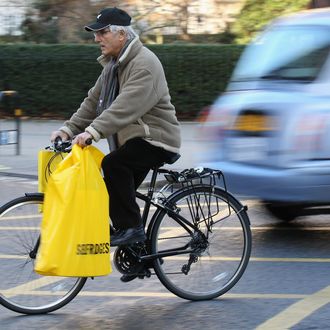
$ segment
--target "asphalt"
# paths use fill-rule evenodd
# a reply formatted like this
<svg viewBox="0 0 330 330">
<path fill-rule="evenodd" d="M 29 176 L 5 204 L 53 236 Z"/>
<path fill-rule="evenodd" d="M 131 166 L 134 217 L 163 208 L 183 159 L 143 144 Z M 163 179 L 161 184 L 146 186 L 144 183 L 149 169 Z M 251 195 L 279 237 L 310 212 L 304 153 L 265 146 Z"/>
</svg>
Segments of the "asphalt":
<svg viewBox="0 0 330 330">
<path fill-rule="evenodd" d="M 32 120 L 24 119 L 20 120 L 20 127 L 19 144 L 1 144 L 1 131 L 14 130 L 17 128 L 17 122 L 14 120 L 2 119 L 0 122 L 0 176 L 20 177 L 34 180 L 37 180 L 37 164 L 38 152 L 50 144 L 50 133 L 58 128 L 62 125 L 63 121 L 53 120 Z M 174 164 L 165 167 L 175 170 L 184 170 L 182 169 L 198 166 L 198 157 L 196 157 L 204 148 L 202 141 L 198 138 L 199 134 L 199 125 L 194 122 L 181 122 L 182 132 L 182 139 L 181 158 Z M 94 145 L 106 154 L 108 151 L 108 146 L 106 140 L 102 140 Z M 145 180 L 148 181 L 149 177 Z"/>
</svg>

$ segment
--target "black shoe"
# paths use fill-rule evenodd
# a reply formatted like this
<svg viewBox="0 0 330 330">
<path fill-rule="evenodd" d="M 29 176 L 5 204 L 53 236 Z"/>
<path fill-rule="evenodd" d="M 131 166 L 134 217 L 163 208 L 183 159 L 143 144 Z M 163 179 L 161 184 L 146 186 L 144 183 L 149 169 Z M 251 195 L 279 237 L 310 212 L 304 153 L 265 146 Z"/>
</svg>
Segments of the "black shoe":
<svg viewBox="0 0 330 330">
<path fill-rule="evenodd" d="M 137 275 L 135 275 L 131 274 L 133 275 L 127 274 L 123 274 L 125 275 L 122 275 L 120 279 L 121 281 L 127 283 L 125 282 L 129 282 L 133 280 L 139 276 Z"/>
<path fill-rule="evenodd" d="M 142 265 L 141 265 L 136 269 L 134 274 L 125 274 L 121 276 L 120 280 L 123 282 L 129 282 L 133 280 L 138 277 L 138 278 L 142 279 L 146 277 L 148 277 L 148 279 L 151 275 L 151 273 L 149 269 Z"/>
<path fill-rule="evenodd" d="M 142 242 L 146 240 L 146 235 L 145 235 L 143 226 L 138 226 L 138 227 L 119 230 L 113 235 L 110 241 L 110 246 L 126 245 L 131 244 L 138 242 Z"/>
</svg>

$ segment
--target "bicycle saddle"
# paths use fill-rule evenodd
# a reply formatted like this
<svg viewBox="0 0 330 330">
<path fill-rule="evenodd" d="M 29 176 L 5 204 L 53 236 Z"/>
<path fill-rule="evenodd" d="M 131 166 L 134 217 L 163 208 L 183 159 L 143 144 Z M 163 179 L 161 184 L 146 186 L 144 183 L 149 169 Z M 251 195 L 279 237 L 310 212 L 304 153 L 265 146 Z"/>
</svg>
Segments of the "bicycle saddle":
<svg viewBox="0 0 330 330">
<path fill-rule="evenodd" d="M 176 162 L 181 156 L 180 154 L 176 153 L 175 153 L 171 156 L 167 158 L 169 159 L 166 159 L 166 163 L 168 164 L 172 164 Z"/>
</svg>

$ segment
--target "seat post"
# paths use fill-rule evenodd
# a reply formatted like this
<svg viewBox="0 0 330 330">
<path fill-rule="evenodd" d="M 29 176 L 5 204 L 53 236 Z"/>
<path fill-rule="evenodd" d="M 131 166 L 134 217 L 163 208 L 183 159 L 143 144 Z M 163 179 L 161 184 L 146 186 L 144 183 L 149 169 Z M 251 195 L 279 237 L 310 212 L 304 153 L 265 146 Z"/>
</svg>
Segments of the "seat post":
<svg viewBox="0 0 330 330">
<path fill-rule="evenodd" d="M 157 166 L 152 168 L 152 174 L 150 183 L 148 189 L 148 197 L 151 198 L 152 198 L 153 193 L 155 188 L 158 172 L 159 166 L 158 168 Z"/>
</svg>

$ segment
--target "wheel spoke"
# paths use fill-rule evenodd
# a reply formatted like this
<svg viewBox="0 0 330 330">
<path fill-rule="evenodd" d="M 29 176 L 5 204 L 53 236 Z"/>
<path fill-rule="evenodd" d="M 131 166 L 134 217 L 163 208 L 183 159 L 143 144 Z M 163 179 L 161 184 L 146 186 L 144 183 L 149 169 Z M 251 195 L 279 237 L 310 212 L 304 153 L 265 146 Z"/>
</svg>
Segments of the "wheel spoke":
<svg viewBox="0 0 330 330">
<path fill-rule="evenodd" d="M 251 235 L 248 217 L 245 210 L 235 198 L 221 189 L 200 185 L 174 193 L 169 199 L 169 203 L 176 206 L 180 211 L 179 215 L 197 226 L 192 236 L 171 216 L 170 218 L 165 211 L 160 213 L 155 222 L 152 235 L 152 253 L 157 253 L 165 251 L 174 251 L 186 246 L 195 252 L 185 255 L 171 256 L 162 258 L 163 262 L 155 262 L 155 270 L 162 283 L 172 292 L 183 298 L 194 300 L 210 299 L 218 296 L 229 290 L 241 277 L 247 265 L 251 249 Z"/>
<path fill-rule="evenodd" d="M 85 278 L 71 278 L 44 276 L 35 273 L 34 268 L 34 260 L 30 256 L 38 240 L 40 233 L 41 216 L 40 211 L 43 201 L 41 197 L 30 197 L 25 197 L 19 198 L 1 207 L 0 212 L 0 233 L 1 237 L 0 244 L 0 303 L 6 307 L 20 313 L 31 314 L 35 314 L 46 313 L 57 309 L 63 306 L 71 300 L 80 291 L 86 280 Z M 56 296 L 52 293 L 59 285 L 61 288 L 61 295 L 57 289 Z"/>
</svg>

